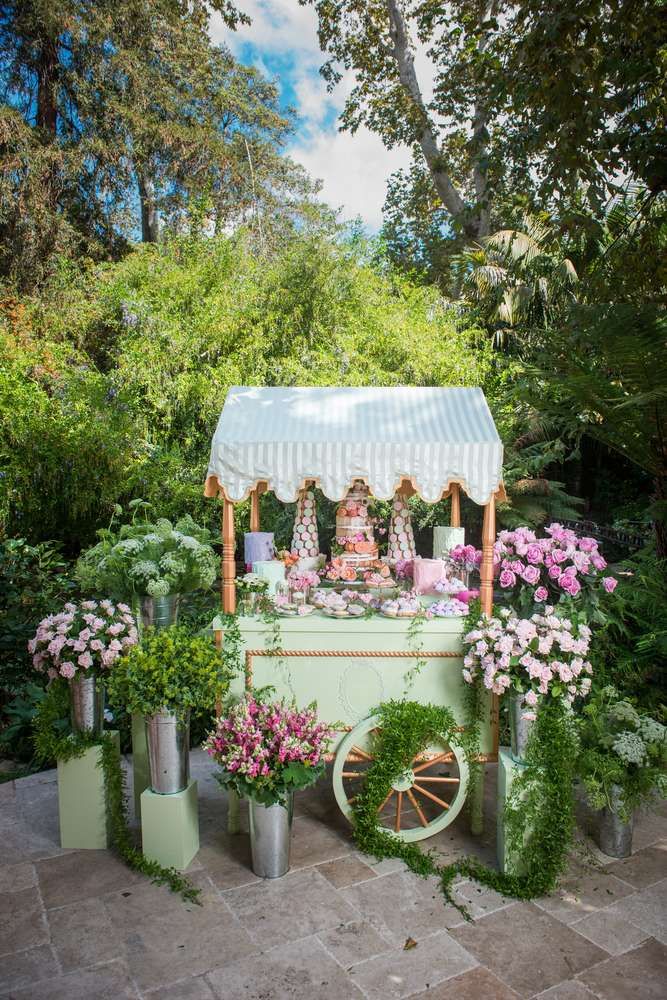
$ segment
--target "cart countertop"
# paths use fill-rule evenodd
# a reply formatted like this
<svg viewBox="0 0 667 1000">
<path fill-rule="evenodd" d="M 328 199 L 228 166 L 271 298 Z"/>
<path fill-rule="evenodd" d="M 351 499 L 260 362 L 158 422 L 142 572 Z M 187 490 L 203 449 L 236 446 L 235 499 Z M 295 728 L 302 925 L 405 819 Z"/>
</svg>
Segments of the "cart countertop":
<svg viewBox="0 0 667 1000">
<path fill-rule="evenodd" d="M 316 610 L 309 616 L 279 617 L 280 628 L 282 635 L 335 633 L 338 637 L 346 636 L 355 637 L 377 634 L 400 636 L 405 635 L 414 619 L 406 618 L 390 618 L 379 615 L 355 618 L 335 618 L 329 617 Z M 418 627 L 418 636 L 457 635 L 462 634 L 464 618 L 455 618 L 435 617 L 422 620 Z M 258 616 L 239 616 L 239 625 L 241 634 L 269 632 L 271 625 Z M 213 631 L 224 629 L 224 619 L 220 616 L 216 616 L 210 626 Z"/>
</svg>

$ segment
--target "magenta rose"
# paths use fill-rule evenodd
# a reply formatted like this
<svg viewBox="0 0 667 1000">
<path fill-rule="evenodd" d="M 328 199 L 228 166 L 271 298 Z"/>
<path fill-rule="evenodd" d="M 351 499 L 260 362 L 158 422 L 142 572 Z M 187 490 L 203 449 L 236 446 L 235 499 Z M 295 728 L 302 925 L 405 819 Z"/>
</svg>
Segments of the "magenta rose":
<svg viewBox="0 0 667 1000">
<path fill-rule="evenodd" d="M 554 548 L 552 553 L 552 557 L 555 563 L 562 563 L 566 561 L 568 557 L 564 549 Z"/>
<path fill-rule="evenodd" d="M 534 564 L 540 564 L 543 560 L 543 555 L 540 546 L 536 544 L 532 544 L 528 546 L 526 553 L 526 558 L 529 563 Z"/>
<path fill-rule="evenodd" d="M 552 579 L 558 579 L 561 575 L 561 568 L 557 565 L 552 565 L 549 570 L 548 576 Z"/>
<path fill-rule="evenodd" d="M 534 595 L 534 600 L 540 602 L 545 601 L 548 596 L 548 591 L 544 586 L 540 586 L 535 589 Z"/>
<path fill-rule="evenodd" d="M 602 583 L 604 588 L 607 593 L 612 593 L 616 588 L 618 581 L 613 577 L 608 577 L 602 578 Z"/>
<path fill-rule="evenodd" d="M 500 573 L 499 580 L 500 586 L 503 588 L 508 588 L 513 587 L 516 583 L 516 577 L 514 573 L 510 570 L 504 570 Z"/>
</svg>

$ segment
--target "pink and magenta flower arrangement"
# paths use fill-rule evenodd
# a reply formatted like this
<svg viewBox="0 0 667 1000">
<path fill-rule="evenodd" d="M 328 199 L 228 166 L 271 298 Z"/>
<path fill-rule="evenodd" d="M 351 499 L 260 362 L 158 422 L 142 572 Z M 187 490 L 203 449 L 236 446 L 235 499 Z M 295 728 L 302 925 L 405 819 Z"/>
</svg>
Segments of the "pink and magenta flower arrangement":
<svg viewBox="0 0 667 1000">
<path fill-rule="evenodd" d="M 500 561 L 498 582 L 502 590 L 510 593 L 524 609 L 538 604 L 572 598 L 587 606 L 589 613 L 595 611 L 601 593 L 612 593 L 618 583 L 614 577 L 602 575 L 608 566 L 600 552 L 597 540 L 590 537 L 581 537 L 556 522 L 545 528 L 546 537 L 538 538 L 532 529 L 523 527 L 510 531 L 500 531 L 495 549 Z"/>
<path fill-rule="evenodd" d="M 28 650 L 32 655 L 34 668 L 53 679 L 59 676 L 71 679 L 82 673 L 97 673 L 109 669 L 118 658 L 138 641 L 138 633 L 134 617 L 129 606 L 121 603 L 115 604 L 107 600 L 98 601 L 86 600 L 77 604 L 69 602 L 60 613 L 48 616 L 39 623 L 35 637 L 28 642 Z"/>
<path fill-rule="evenodd" d="M 227 715 L 217 720 L 217 726 L 203 745 L 222 770 L 215 776 L 222 786 L 236 791 L 240 796 L 250 798 L 265 805 L 284 803 L 288 793 L 314 783 L 324 772 L 324 760 L 334 733 L 326 724 L 318 721 L 314 703 L 303 710 L 282 700 L 270 703 L 257 701 L 253 696 L 247 696 L 231 707 Z"/>
<path fill-rule="evenodd" d="M 525 526 L 500 532 L 494 547 L 494 570 L 499 586 L 512 605 L 525 612 L 535 610 L 535 605 L 572 599 L 585 606 L 589 614 L 594 615 L 601 595 L 615 591 L 617 581 L 612 575 L 604 575 L 607 564 L 599 549 L 599 543 L 592 537 L 583 537 L 557 523 L 553 523 L 545 528 L 545 537 L 538 537 L 533 530 Z M 449 554 L 450 561 L 463 569 L 480 568 L 482 553 L 471 546 L 456 546 Z"/>
<path fill-rule="evenodd" d="M 315 571 L 310 570 L 306 571 L 293 568 L 287 576 L 287 581 L 291 590 L 301 592 L 306 592 L 309 588 L 318 586 L 320 582 L 320 575 Z"/>
<path fill-rule="evenodd" d="M 552 606 L 546 606 L 543 613 L 535 613 L 529 618 L 519 618 L 508 609 L 501 609 L 498 617 L 481 616 L 474 628 L 463 637 L 465 650 L 463 676 L 468 684 L 480 678 L 485 688 L 500 696 L 510 688 L 524 694 L 524 702 L 533 709 L 544 696 L 561 698 L 571 705 L 576 697 L 585 697 L 591 689 L 592 666 L 587 658 L 592 630 L 575 616 L 567 617 L 557 615 Z"/>
</svg>

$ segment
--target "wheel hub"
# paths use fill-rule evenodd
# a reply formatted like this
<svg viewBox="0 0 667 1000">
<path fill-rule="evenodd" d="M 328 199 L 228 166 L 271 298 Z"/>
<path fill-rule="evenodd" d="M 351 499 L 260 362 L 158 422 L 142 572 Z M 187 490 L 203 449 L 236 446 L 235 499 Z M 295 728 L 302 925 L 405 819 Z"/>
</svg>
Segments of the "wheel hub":
<svg viewBox="0 0 667 1000">
<path fill-rule="evenodd" d="M 412 769 L 407 769 L 403 774 L 397 777 L 392 784 L 393 789 L 398 792 L 405 792 L 413 786 L 414 782 L 414 775 Z"/>
</svg>

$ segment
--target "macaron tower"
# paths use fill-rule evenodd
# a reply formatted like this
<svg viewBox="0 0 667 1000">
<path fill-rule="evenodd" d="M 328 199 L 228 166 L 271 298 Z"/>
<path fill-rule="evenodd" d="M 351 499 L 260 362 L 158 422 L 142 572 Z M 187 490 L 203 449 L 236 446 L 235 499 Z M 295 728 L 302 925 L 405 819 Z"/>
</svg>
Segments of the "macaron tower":
<svg viewBox="0 0 667 1000">
<path fill-rule="evenodd" d="M 339 558 L 344 565 L 355 570 L 369 568 L 378 557 L 378 548 L 374 539 L 373 528 L 369 518 L 368 509 L 369 489 L 363 482 L 356 480 L 336 512 L 336 540 L 343 550 Z"/>
<path fill-rule="evenodd" d="M 297 508 L 292 540 L 291 553 L 297 556 L 299 560 L 306 559 L 313 559 L 319 556 L 319 545 L 316 510 L 315 496 L 313 491 L 306 489 L 300 493 L 297 503 Z"/>
<path fill-rule="evenodd" d="M 403 494 L 397 492 L 394 497 L 388 538 L 387 561 L 392 566 L 401 561 L 412 561 L 415 557 L 416 551 L 410 511 L 407 499 Z"/>
</svg>

